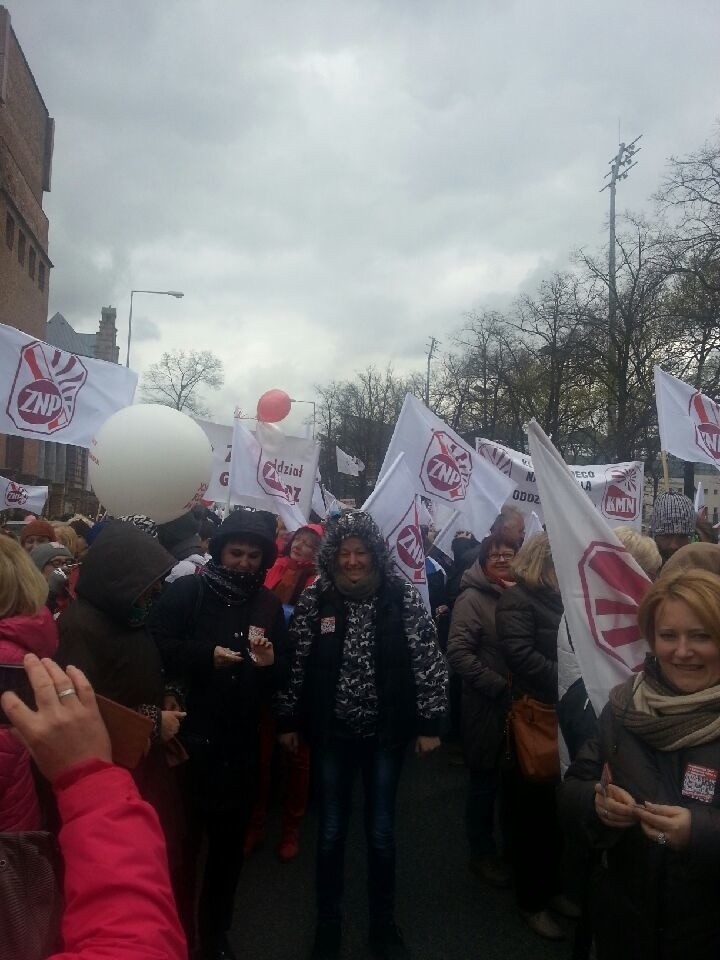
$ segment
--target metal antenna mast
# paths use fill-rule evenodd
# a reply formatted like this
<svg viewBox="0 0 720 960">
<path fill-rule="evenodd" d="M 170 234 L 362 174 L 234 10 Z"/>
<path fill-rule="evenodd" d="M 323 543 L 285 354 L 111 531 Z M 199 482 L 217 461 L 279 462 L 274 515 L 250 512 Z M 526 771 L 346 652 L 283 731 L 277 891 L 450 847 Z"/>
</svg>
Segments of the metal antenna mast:
<svg viewBox="0 0 720 960">
<path fill-rule="evenodd" d="M 429 408 L 430 396 L 430 370 L 432 357 L 436 348 L 439 344 L 439 341 L 433 336 L 431 336 L 427 357 L 427 369 L 425 395 L 425 405 Z"/>
</svg>

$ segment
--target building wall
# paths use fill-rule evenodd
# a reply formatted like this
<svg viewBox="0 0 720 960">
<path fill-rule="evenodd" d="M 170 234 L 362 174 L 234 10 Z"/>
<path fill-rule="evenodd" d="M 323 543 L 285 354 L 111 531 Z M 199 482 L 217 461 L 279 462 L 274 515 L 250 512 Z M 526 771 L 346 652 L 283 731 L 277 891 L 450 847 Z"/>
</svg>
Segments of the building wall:
<svg viewBox="0 0 720 960">
<path fill-rule="evenodd" d="M 0 5 L 0 322 L 15 326 L 34 336 L 44 337 L 48 308 L 49 277 L 51 265 L 48 255 L 48 220 L 42 208 L 43 195 L 50 187 L 50 180 L 54 125 L 12 28 L 9 12 Z"/>
<path fill-rule="evenodd" d="M 0 323 L 8 324 L 40 338 L 45 339 L 51 263 L 48 256 L 48 220 L 42 208 L 43 195 L 50 187 L 54 126 L 11 25 L 10 13 L 0 5 Z M 37 474 L 40 451 L 40 441 L 0 437 L 0 471 L 11 469 L 14 474 L 28 481 Z"/>
</svg>

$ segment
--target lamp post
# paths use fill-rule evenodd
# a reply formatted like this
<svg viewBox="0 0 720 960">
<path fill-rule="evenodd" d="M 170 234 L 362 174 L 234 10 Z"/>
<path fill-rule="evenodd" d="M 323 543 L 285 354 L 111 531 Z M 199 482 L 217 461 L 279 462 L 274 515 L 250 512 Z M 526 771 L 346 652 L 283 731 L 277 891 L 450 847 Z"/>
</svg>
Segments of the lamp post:
<svg viewBox="0 0 720 960">
<path fill-rule="evenodd" d="M 313 401 L 309 401 L 290 398 L 292 403 L 303 403 L 312 405 L 313 409 L 312 432 L 312 438 L 315 439 L 316 425 L 316 403 Z"/>
<path fill-rule="evenodd" d="M 174 291 L 142 290 L 131 290 L 130 297 L 130 305 L 128 325 L 128 337 L 127 346 L 126 367 L 129 367 L 130 351 L 132 328 L 133 297 L 135 293 L 142 294 L 167 295 L 179 299 L 184 296 L 184 292 Z"/>
</svg>

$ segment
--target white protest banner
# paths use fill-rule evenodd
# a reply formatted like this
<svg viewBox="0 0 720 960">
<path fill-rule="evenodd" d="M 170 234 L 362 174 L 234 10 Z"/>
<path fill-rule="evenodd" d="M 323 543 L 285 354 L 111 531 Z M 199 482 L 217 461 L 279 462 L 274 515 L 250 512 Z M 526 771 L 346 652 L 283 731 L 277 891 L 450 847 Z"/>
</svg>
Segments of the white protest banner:
<svg viewBox="0 0 720 960">
<path fill-rule="evenodd" d="M 717 403 L 696 389 L 654 366 L 655 391 L 661 449 L 689 462 L 706 462 L 720 469 L 720 408 Z"/>
<path fill-rule="evenodd" d="M 337 515 L 342 512 L 342 508 L 339 502 L 332 492 L 323 484 L 318 476 L 315 483 L 312 501 L 312 510 L 324 521 L 327 517 Z"/>
<path fill-rule="evenodd" d="M 615 526 L 627 524 L 641 530 L 644 480 L 644 465 L 640 460 L 615 464 L 569 465 L 569 469 L 580 486 L 601 513 Z M 508 503 L 518 507 L 526 516 L 535 511 L 541 524 L 543 520 L 543 506 L 531 458 L 498 442 L 482 438 L 476 438 L 476 448 L 479 454 L 517 484 Z"/>
<path fill-rule="evenodd" d="M 229 477 L 229 502 L 272 511 L 280 516 L 288 530 L 294 530 L 305 524 L 309 516 L 320 446 L 313 440 L 283 436 L 280 430 L 272 424 L 259 424 L 254 437 L 237 417 L 234 424 Z"/>
<path fill-rule="evenodd" d="M 531 454 L 544 509 L 545 522 L 572 643 L 590 700 L 598 716 L 607 701 L 609 690 L 641 668 L 648 648 L 637 627 L 637 608 L 651 582 L 616 537 L 606 520 L 582 491 L 573 474 L 549 439 L 534 420 L 527 427 Z"/>
<path fill-rule="evenodd" d="M 491 513 L 494 518 L 515 487 L 515 483 L 478 455 L 475 450 L 416 398 L 408 393 L 405 399 L 378 480 L 379 484 L 400 453 L 404 453 L 407 467 L 414 480 L 416 492 L 422 496 L 449 506 L 470 518 Z"/>
<path fill-rule="evenodd" d="M 365 464 L 356 457 L 346 453 L 340 448 L 336 446 L 336 454 L 337 472 L 352 476 L 359 476 L 359 473 L 365 469 Z"/>
<path fill-rule="evenodd" d="M 33 338 L 12 327 L 0 324 L 0 433 L 20 436 L 89 448 L 95 435 L 106 420 L 115 412 L 132 404 L 137 381 L 137 373 L 116 364 L 75 355 Z"/>
<path fill-rule="evenodd" d="M 422 534 L 420 528 L 420 499 L 415 490 L 415 481 L 404 459 L 404 454 L 400 453 L 385 474 L 361 509 L 370 514 L 377 524 L 386 542 L 397 571 L 418 590 L 429 612 L 430 608 Z"/>
<path fill-rule="evenodd" d="M 33 514 L 40 515 L 48 497 L 48 486 L 29 486 L 0 476 L 0 491 L 2 495 L 0 502 L 0 509 L 22 508 Z"/>
<path fill-rule="evenodd" d="M 227 503 L 232 444 L 232 427 L 215 423 L 197 418 L 195 418 L 199 426 L 203 429 L 211 444 L 213 452 L 212 469 L 208 489 L 203 497 L 207 500 L 222 503 Z"/>
</svg>

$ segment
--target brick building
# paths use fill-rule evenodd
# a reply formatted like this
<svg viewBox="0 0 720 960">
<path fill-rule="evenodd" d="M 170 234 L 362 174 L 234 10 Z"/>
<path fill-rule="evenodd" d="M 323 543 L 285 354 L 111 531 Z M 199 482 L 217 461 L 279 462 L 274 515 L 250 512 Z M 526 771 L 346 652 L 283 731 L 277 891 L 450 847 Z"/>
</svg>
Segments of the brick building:
<svg viewBox="0 0 720 960">
<path fill-rule="evenodd" d="M 48 305 L 49 273 L 52 265 L 48 255 L 48 220 L 43 210 L 43 196 L 50 188 L 54 125 L 12 27 L 9 11 L 0 4 L 0 321 L 45 340 Z M 0 473 L 10 471 L 30 477 L 37 476 L 40 454 L 40 441 L 0 436 Z"/>
</svg>

